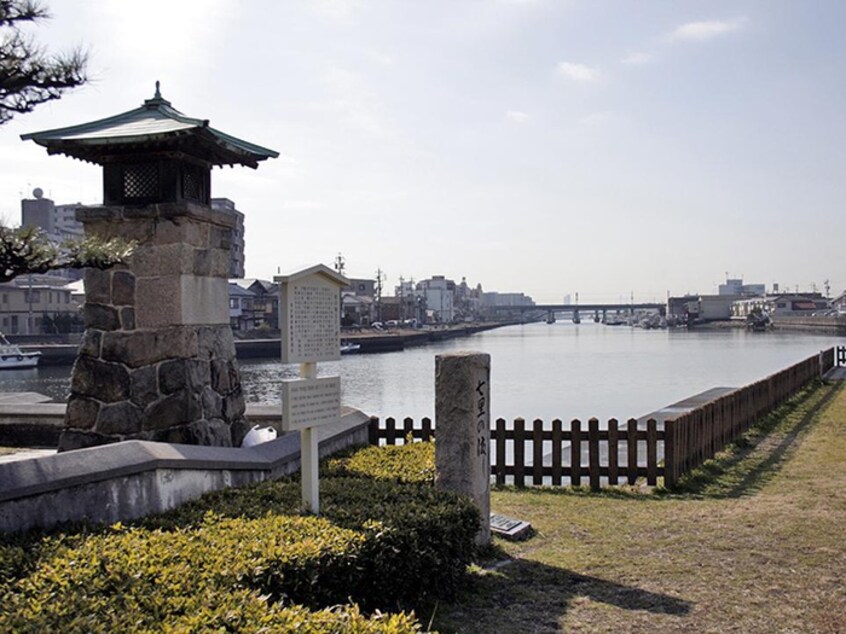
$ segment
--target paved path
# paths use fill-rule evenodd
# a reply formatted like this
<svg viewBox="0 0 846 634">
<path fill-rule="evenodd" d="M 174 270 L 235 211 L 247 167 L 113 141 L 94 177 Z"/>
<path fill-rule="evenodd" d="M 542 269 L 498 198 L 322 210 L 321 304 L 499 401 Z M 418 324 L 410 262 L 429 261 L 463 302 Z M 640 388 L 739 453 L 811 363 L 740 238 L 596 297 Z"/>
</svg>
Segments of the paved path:
<svg viewBox="0 0 846 634">
<path fill-rule="evenodd" d="M 824 378 L 827 380 L 846 380 L 846 366 L 840 366 L 834 368 L 827 373 Z"/>
</svg>

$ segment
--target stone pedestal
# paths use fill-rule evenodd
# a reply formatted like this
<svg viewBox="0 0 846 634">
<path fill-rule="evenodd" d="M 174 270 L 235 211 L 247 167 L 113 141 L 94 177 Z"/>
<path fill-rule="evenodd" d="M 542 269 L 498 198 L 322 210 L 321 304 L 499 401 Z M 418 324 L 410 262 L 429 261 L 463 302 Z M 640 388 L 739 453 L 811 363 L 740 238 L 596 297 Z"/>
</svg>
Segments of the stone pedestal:
<svg viewBox="0 0 846 634">
<path fill-rule="evenodd" d="M 436 390 L 436 472 L 435 481 L 437 487 L 466 495 L 472 498 L 481 513 L 481 528 L 476 540 L 479 545 L 490 544 L 490 476 L 491 472 L 490 451 L 490 355 L 482 353 L 460 352 L 436 356 L 435 384 Z"/>
<path fill-rule="evenodd" d="M 202 204 L 183 202 L 124 207 L 114 206 L 81 209 L 78 213 L 88 235 L 135 240 L 139 245 L 127 265 L 104 271 L 90 269 L 85 272 L 86 301 L 84 307 L 85 333 L 72 374 L 70 395 L 60 451 L 129 439 L 138 439 L 222 446 L 238 445 L 247 429 L 244 417 L 244 403 L 229 320 L 228 287 L 230 229 L 235 220 Z"/>
</svg>

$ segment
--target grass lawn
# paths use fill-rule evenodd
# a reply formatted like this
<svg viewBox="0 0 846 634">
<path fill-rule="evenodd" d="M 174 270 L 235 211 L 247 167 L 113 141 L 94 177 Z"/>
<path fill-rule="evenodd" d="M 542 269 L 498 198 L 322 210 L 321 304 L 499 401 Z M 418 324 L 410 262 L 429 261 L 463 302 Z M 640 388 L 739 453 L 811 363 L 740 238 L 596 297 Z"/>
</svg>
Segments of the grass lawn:
<svg viewBox="0 0 846 634">
<path fill-rule="evenodd" d="M 491 508 L 505 515 L 530 521 L 537 531 L 534 537 L 522 543 L 495 542 L 499 551 L 484 569 L 476 570 L 469 589 L 450 604 L 440 603 L 431 614 L 418 615 L 443 633 L 648 632 L 846 632 L 846 387 L 841 383 L 817 387 L 766 421 L 760 430 L 685 481 L 683 493 L 670 494 L 632 489 L 593 494 L 583 491 L 538 489 L 494 491 Z"/>
</svg>

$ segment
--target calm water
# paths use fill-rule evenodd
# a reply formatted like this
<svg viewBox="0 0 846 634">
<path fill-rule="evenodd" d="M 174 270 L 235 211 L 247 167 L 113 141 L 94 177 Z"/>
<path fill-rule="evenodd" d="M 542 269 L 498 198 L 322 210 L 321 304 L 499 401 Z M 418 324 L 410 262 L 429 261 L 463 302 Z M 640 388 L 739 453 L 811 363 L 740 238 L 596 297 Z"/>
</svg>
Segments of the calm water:
<svg viewBox="0 0 846 634">
<path fill-rule="evenodd" d="M 637 417 L 712 387 L 745 385 L 829 347 L 845 344 L 841 338 L 796 334 L 750 333 L 740 330 L 703 331 L 647 330 L 625 326 L 609 327 L 600 324 L 559 322 L 507 327 L 463 338 L 393 353 L 345 356 L 338 362 L 320 364 L 320 375 L 342 375 L 343 402 L 373 415 L 403 417 L 434 416 L 434 355 L 455 350 L 474 350 L 492 354 L 492 415 L 509 419 L 520 416 L 528 419 Z M 248 403 L 278 403 L 280 379 L 296 376 L 297 368 L 268 360 L 241 363 L 242 377 Z M 69 367 L 0 373 L 0 391 L 38 391 L 63 401 L 67 393 Z"/>
</svg>

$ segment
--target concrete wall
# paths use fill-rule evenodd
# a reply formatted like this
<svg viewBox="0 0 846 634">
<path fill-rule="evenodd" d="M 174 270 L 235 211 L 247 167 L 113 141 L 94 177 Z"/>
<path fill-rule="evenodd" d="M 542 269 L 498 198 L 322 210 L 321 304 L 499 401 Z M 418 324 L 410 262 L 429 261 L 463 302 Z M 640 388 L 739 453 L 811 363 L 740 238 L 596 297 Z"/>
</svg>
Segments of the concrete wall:
<svg viewBox="0 0 846 634">
<path fill-rule="evenodd" d="M 0 532 L 14 532 L 39 527 L 48 528 L 67 521 L 86 521 L 94 523 L 115 523 L 173 509 L 210 491 L 276 478 L 295 472 L 299 467 L 299 433 L 292 433 L 251 448 L 215 447 L 161 443 L 134 440 L 0 464 Z M 368 416 L 356 410 L 346 409 L 339 423 L 318 428 L 321 457 L 343 448 L 367 443 Z"/>
</svg>

